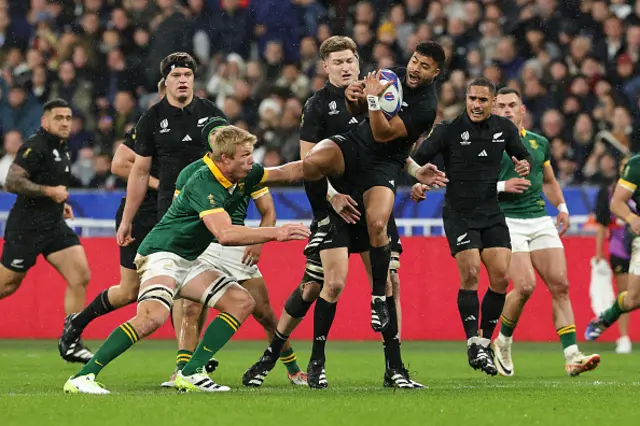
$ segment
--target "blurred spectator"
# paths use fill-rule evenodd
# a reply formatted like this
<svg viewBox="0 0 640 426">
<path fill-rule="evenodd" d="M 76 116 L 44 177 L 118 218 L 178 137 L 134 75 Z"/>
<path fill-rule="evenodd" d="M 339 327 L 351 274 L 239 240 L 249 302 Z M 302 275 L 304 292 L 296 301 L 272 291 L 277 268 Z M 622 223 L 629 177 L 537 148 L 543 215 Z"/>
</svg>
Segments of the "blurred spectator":
<svg viewBox="0 0 640 426">
<path fill-rule="evenodd" d="M 10 131 L 5 134 L 3 145 L 4 154 L 0 160 L 0 186 L 4 186 L 9 169 L 15 158 L 15 156 L 23 142 L 21 134 L 16 131 Z"/>
<path fill-rule="evenodd" d="M 93 130 L 94 124 L 92 118 L 93 88 L 91 83 L 83 79 L 77 77 L 74 65 L 71 61 L 64 61 L 59 65 L 58 74 L 58 80 L 52 84 L 49 99 L 59 98 L 63 99 L 73 106 L 74 109 L 82 113 L 84 117 L 90 118 L 85 123 L 88 130 Z"/>
<path fill-rule="evenodd" d="M 94 171 L 93 162 L 94 152 L 93 147 L 87 146 L 79 149 L 77 160 L 71 165 L 71 174 L 79 183 L 83 187 L 88 186 L 94 176 Z"/>
<path fill-rule="evenodd" d="M 104 189 L 109 190 L 126 188 L 126 183 L 111 173 L 111 156 L 107 153 L 101 153 L 93 156 L 93 176 L 87 186 L 93 189 Z"/>
<path fill-rule="evenodd" d="M 3 98 L 0 104 L 0 122 L 3 132 L 7 132 L 13 130 L 17 130 L 21 135 L 23 140 L 29 138 L 40 126 L 40 121 L 42 113 L 42 107 L 34 97 L 29 96 L 21 85 L 13 85 L 10 89 L 7 97 Z"/>
</svg>

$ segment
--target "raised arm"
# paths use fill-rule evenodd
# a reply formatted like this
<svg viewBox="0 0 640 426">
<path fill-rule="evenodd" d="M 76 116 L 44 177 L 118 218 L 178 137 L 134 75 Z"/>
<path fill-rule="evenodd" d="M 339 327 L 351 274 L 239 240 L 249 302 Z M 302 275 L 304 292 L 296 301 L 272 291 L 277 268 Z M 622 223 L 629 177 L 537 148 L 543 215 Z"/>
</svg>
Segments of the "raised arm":
<svg viewBox="0 0 640 426">
<path fill-rule="evenodd" d="M 268 184 L 288 184 L 297 182 L 303 178 L 302 160 L 290 162 L 278 167 L 265 168 L 263 177 L 261 183 Z"/>
</svg>

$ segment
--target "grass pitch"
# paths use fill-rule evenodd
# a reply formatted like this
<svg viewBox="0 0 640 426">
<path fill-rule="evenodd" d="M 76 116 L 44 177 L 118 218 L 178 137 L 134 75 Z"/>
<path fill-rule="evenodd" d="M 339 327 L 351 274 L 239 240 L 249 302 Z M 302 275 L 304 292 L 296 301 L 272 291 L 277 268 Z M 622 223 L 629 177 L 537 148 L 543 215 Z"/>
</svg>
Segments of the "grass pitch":
<svg viewBox="0 0 640 426">
<path fill-rule="evenodd" d="M 221 425 L 319 425 L 326 426 L 349 425 L 560 425 L 638 425 L 638 399 L 640 395 L 640 355 L 615 355 L 612 344 L 582 345 L 583 352 L 600 352 L 603 361 L 598 369 L 576 378 L 568 378 L 564 372 L 564 361 L 559 343 L 541 344 L 515 343 L 514 348 L 515 378 L 492 377 L 473 370 L 467 365 L 465 343 L 407 342 L 403 344 L 403 357 L 416 379 L 430 388 L 423 391 L 396 391 L 382 388 L 383 361 L 381 344 L 329 342 L 327 370 L 330 388 L 324 392 L 295 387 L 287 381 L 285 368 L 279 363 L 261 389 L 245 389 L 241 383 L 242 373 L 258 358 L 265 346 L 263 342 L 230 342 L 218 356 L 220 368 L 212 377 L 218 382 L 232 387 L 232 392 L 215 394 L 178 394 L 157 386 L 171 374 L 176 346 L 170 341 L 143 341 L 106 368 L 98 379 L 113 393 L 107 396 L 66 395 L 61 391 L 65 381 L 79 366 L 65 363 L 58 357 L 55 341 L 0 341 L 0 425 L 66 425 Z M 310 342 L 293 341 L 299 363 L 304 369 L 309 358 Z M 88 342 L 91 348 L 96 349 L 100 342 Z"/>
</svg>

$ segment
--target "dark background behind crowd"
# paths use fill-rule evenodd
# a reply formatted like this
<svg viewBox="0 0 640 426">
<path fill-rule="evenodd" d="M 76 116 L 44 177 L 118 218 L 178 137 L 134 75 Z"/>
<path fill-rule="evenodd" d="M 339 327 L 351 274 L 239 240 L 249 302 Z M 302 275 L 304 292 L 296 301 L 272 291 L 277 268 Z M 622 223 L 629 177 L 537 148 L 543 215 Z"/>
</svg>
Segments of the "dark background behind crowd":
<svg viewBox="0 0 640 426">
<path fill-rule="evenodd" d="M 43 102 L 60 96 L 74 107 L 73 131 L 69 143 L 74 163 L 72 170 L 77 187 L 114 189 L 126 186 L 108 172 L 112 154 L 141 113 L 156 101 L 160 59 L 173 51 L 187 51 L 197 58 L 196 95 L 214 100 L 233 123 L 258 135 L 255 159 L 269 167 L 298 158 L 298 127 L 304 101 L 326 81 L 318 56 L 319 43 L 334 34 L 350 35 L 359 46 L 362 72 L 405 64 L 419 40 L 438 40 L 447 52 L 446 66 L 438 80 L 440 100 L 439 119 L 451 118 L 463 111 L 465 82 L 481 74 L 501 86 L 506 85 L 521 90 L 527 110 L 525 128 L 544 134 L 552 143 L 552 163 L 561 184 L 602 184 L 615 178 L 618 161 L 630 152 L 640 152 L 640 72 L 640 1 L 610 0 L 378 0 L 360 1 L 338 0 L 0 0 L 0 129 L 3 139 L 3 155 L 0 161 L 0 186 L 20 144 L 39 126 Z"/>
</svg>

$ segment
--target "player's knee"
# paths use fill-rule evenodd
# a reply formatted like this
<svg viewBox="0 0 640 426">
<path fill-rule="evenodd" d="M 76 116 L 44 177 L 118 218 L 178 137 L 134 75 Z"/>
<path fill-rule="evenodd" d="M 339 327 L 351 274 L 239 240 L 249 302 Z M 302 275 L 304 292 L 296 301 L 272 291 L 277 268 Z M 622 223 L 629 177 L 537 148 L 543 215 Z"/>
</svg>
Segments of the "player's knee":
<svg viewBox="0 0 640 426">
<path fill-rule="evenodd" d="M 134 302 L 137 300 L 138 292 L 139 289 L 131 287 L 121 285 L 120 288 L 120 292 L 123 300 L 121 301 L 125 304 L 129 304 Z"/>
<path fill-rule="evenodd" d="M 195 323 L 199 321 L 200 315 L 202 311 L 203 307 L 201 304 L 192 301 L 184 300 L 183 305 L 183 321 L 187 321 L 191 323 Z"/>
<path fill-rule="evenodd" d="M 324 286 L 322 290 L 325 294 L 330 300 L 328 301 L 335 301 L 339 298 L 341 293 L 344 288 L 345 283 L 343 279 L 338 277 L 325 277 L 325 281 Z"/>
<path fill-rule="evenodd" d="M 375 217 L 367 217 L 367 221 L 368 231 L 370 235 L 374 235 L 376 236 L 383 235 L 387 236 L 387 241 L 388 237 L 386 230 L 387 221 L 381 218 Z"/>
<path fill-rule="evenodd" d="M 569 284 L 567 278 L 558 277 L 557 279 L 553 279 L 548 283 L 549 289 L 553 299 L 558 300 L 565 299 L 569 299 Z"/>
<path fill-rule="evenodd" d="M 536 283 L 535 279 L 524 279 L 526 280 L 521 280 L 517 282 L 514 282 L 515 291 L 519 294 L 521 298 L 528 299 L 533 294 L 536 287 Z"/>
<path fill-rule="evenodd" d="M 79 269 L 75 272 L 74 276 L 69 279 L 68 284 L 71 287 L 81 287 L 86 288 L 88 285 L 91 278 L 91 274 L 88 267 L 84 267 Z"/>
<path fill-rule="evenodd" d="M 232 284 L 220 300 L 220 305 L 215 307 L 220 310 L 228 313 L 234 316 L 238 321 L 243 322 L 254 310 L 256 305 L 255 301 L 249 292 L 238 284 Z"/>
<path fill-rule="evenodd" d="M 463 287 L 468 289 L 477 287 L 478 284 L 480 268 L 479 265 L 470 264 L 461 270 L 461 280 Z"/>
<path fill-rule="evenodd" d="M 135 319 L 131 321 L 134 325 L 140 337 L 148 336 L 162 326 L 168 317 L 169 315 L 169 310 L 160 302 L 152 300 L 144 300 L 138 304 L 138 312 Z"/>
<path fill-rule="evenodd" d="M 509 281 L 509 273 L 507 268 L 501 271 L 497 271 L 490 275 L 490 285 L 493 290 L 502 293 L 507 289 Z"/>
<path fill-rule="evenodd" d="M 0 299 L 7 297 L 13 294 L 19 288 L 21 281 L 15 280 L 11 280 L 11 281 L 0 283 Z"/>
<path fill-rule="evenodd" d="M 278 320 L 273 310 L 269 304 L 259 303 L 256 302 L 256 304 L 252 314 L 255 320 L 266 330 L 275 330 L 277 326 Z"/>
</svg>

